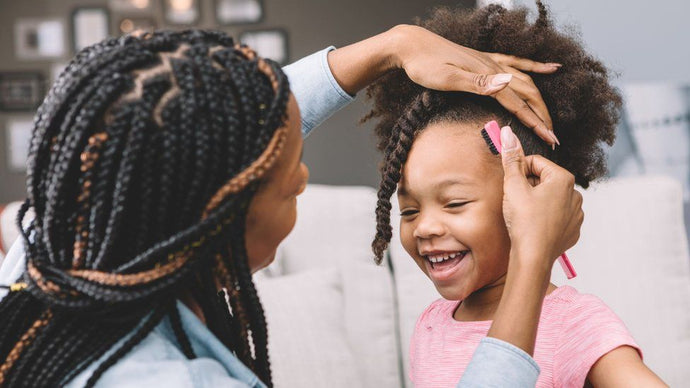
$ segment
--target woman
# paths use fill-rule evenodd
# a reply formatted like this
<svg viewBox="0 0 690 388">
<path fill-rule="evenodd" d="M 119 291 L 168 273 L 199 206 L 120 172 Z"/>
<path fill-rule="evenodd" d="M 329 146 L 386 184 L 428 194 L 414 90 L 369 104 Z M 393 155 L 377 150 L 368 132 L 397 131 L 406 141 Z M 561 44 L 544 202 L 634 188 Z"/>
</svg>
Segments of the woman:
<svg viewBox="0 0 690 388">
<path fill-rule="evenodd" d="M 548 115 L 536 89 L 528 81 L 512 82 L 508 71 L 528 70 L 553 73 L 557 66 L 480 53 L 453 44 L 418 27 L 402 26 L 340 50 L 325 50 L 284 69 L 293 84 L 292 94 L 285 74 L 274 64 L 221 33 L 200 31 L 164 32 L 109 40 L 81 51 L 58 80 L 37 113 L 30 154 L 27 200 L 19 217 L 32 207 L 37 217 L 24 231 L 25 256 L 17 243 L 3 266 L 0 283 L 14 283 L 0 305 L 0 386 L 162 385 L 167 386 L 271 386 L 265 319 L 250 274 L 272 262 L 278 243 L 289 233 L 295 222 L 295 198 L 304 188 L 309 173 L 300 160 L 303 135 L 352 99 L 351 95 L 392 68 L 402 67 L 417 82 L 428 87 L 492 94 L 552 145 L 555 141 L 547 127 Z M 478 367 L 465 373 L 470 384 L 483 384 L 496 377 L 498 368 L 487 374 L 480 369 L 505 363 L 529 379 L 534 370 L 528 355 L 501 339 L 528 351 L 543 291 L 532 285 L 554 261 L 532 253 L 551 245 L 571 246 L 577 238 L 579 222 L 566 222 L 580 211 L 579 196 L 559 167 L 539 160 L 518 169 L 512 163 L 524 164 L 524 157 L 512 155 L 507 184 L 515 186 L 505 203 L 514 225 L 537 216 L 551 219 L 561 230 L 527 229 L 520 240 L 535 250 L 515 255 L 514 283 L 505 287 L 522 301 L 507 305 L 492 334 L 495 339 L 477 352 Z M 560 199 L 563 206 L 545 216 L 532 198 L 537 193 Z M 534 189 L 526 187 L 525 170 L 545 180 Z M 524 310 L 524 290 L 534 303 Z M 511 349 L 519 358 L 506 358 L 504 349 Z M 512 319 L 521 330 L 506 327 Z"/>
</svg>

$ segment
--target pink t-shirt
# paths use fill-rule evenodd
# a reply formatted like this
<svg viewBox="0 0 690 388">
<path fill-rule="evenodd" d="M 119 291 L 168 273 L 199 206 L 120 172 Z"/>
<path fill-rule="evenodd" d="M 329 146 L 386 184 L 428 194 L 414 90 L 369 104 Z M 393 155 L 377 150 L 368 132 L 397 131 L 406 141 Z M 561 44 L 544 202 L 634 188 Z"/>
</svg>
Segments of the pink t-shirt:
<svg viewBox="0 0 690 388">
<path fill-rule="evenodd" d="M 582 294 L 570 286 L 561 286 L 545 297 L 538 328 L 534 357 L 541 370 L 536 387 L 583 387 L 589 370 L 599 358 L 619 346 L 630 345 L 642 354 L 623 322 L 597 296 Z M 468 364 L 481 339 L 487 335 L 492 321 L 461 322 L 454 320 L 453 314 L 460 302 L 441 299 L 432 303 L 418 319 L 410 346 L 410 377 L 416 387 L 455 387 Z"/>
</svg>

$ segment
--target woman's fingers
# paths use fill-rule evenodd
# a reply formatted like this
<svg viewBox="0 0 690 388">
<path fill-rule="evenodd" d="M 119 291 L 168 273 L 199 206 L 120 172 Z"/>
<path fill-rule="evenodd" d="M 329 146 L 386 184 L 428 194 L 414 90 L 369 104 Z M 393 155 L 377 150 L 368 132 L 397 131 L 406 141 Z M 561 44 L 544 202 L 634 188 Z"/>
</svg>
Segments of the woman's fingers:
<svg viewBox="0 0 690 388">
<path fill-rule="evenodd" d="M 528 75 L 508 67 L 503 69 L 514 76 L 509 86 L 509 87 L 515 91 L 518 96 L 527 102 L 530 107 L 545 124 L 549 130 L 553 130 L 553 124 L 547 108 L 539 90 Z"/>
<path fill-rule="evenodd" d="M 464 70 L 458 67 L 450 65 L 446 65 L 441 69 L 435 71 L 427 69 L 416 74 L 412 74 L 408 72 L 408 76 L 415 82 L 426 87 L 438 90 L 447 91 L 463 91 L 483 95 L 492 95 L 499 92 L 508 86 L 513 78 L 511 74 L 507 73 L 491 74 L 482 74 Z"/>
<path fill-rule="evenodd" d="M 558 70 L 563 65 L 556 63 L 544 63 L 509 55 L 497 53 L 490 53 L 489 56 L 496 62 L 502 65 L 512 67 L 520 70 L 546 74 L 552 73 Z"/>
<path fill-rule="evenodd" d="M 525 157 L 525 167 L 526 175 L 538 178 L 540 183 L 551 181 L 555 177 L 561 175 L 572 175 L 566 170 L 541 155 L 530 155 Z M 573 186 L 574 184 L 574 176 L 573 178 Z"/>
<path fill-rule="evenodd" d="M 503 107 L 514 115 L 523 123 L 530 128 L 543 140 L 552 145 L 556 144 L 555 137 L 551 137 L 551 132 L 541 118 L 536 114 L 525 100 L 519 96 L 510 88 L 505 88 L 494 95 L 497 100 Z"/>
</svg>

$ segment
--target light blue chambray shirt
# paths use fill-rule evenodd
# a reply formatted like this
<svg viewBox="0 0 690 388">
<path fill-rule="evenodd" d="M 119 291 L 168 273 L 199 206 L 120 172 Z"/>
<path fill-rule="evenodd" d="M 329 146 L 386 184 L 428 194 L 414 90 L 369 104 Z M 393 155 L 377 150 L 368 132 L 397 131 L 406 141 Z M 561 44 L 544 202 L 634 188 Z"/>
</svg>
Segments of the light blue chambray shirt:
<svg viewBox="0 0 690 388">
<path fill-rule="evenodd" d="M 97 387 L 147 387 L 156 386 L 172 388 L 205 387 L 265 387 L 258 377 L 235 357 L 186 306 L 178 302 L 182 326 L 188 336 L 197 358 L 192 360 L 187 359 L 177 341 L 167 317 L 139 344 L 104 373 L 97 383 Z M 327 53 L 335 48 L 329 47 L 284 68 L 301 111 L 302 133 L 306 137 L 311 130 L 354 99 L 340 87 L 331 73 L 327 60 Z M 481 341 L 457 387 L 534 387 L 539 374 L 539 366 L 527 353 L 508 343 L 487 336 Z M 8 285 L 16 281 L 23 272 L 25 267 L 23 244 L 19 239 L 12 247 L 0 268 L 0 284 Z M 70 388 L 83 387 L 97 366 L 127 338 L 124 338 L 99 360 L 93 363 L 65 386 Z M 8 291 L 0 289 L 0 298 L 4 297 Z"/>
</svg>

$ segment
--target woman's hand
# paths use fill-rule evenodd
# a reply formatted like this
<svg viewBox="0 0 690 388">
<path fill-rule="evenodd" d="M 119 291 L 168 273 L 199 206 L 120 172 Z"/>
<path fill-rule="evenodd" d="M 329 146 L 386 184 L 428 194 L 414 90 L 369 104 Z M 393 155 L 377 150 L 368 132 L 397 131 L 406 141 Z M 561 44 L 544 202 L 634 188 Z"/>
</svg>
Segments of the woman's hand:
<svg viewBox="0 0 690 388">
<path fill-rule="evenodd" d="M 552 122 L 545 104 L 539 91 L 530 77 L 522 71 L 548 74 L 557 71 L 561 64 L 549 63 L 542 63 L 502 54 L 480 52 L 454 43 L 421 27 L 409 25 L 399 25 L 388 32 L 398 36 L 392 39 L 396 44 L 391 60 L 391 66 L 404 69 L 411 80 L 427 88 L 438 90 L 455 90 L 493 96 L 502 105 L 549 144 L 560 144 L 553 132 Z"/>
<path fill-rule="evenodd" d="M 398 68 L 404 69 L 410 79 L 426 88 L 445 91 L 462 91 L 492 96 L 502 105 L 550 145 L 560 144 L 553 131 L 551 118 L 539 91 L 529 76 L 523 72 L 552 73 L 558 70 L 560 64 L 542 63 L 497 53 L 483 53 L 454 43 L 419 26 L 399 25 L 381 34 L 333 51 L 329 53 L 328 60 L 333 75 L 341 87 L 350 94 L 355 94 L 390 70 Z"/>
<path fill-rule="evenodd" d="M 511 241 L 511 249 L 520 252 L 531 252 L 530 257 L 537 253 L 536 257 L 541 260 L 544 267 L 550 269 L 558 256 L 576 243 L 579 238 L 580 230 L 584 217 L 582 209 L 582 195 L 574 189 L 575 178 L 571 173 L 540 155 L 525 156 L 520 143 L 508 126 L 501 129 L 502 155 L 504 170 L 504 188 L 503 211 L 504 217 Z"/>
<path fill-rule="evenodd" d="M 544 297 L 549 284 L 552 266 L 558 256 L 576 243 L 584 217 L 581 194 L 574 189 L 574 177 L 567 171 L 541 156 L 525 156 L 519 141 L 508 126 L 501 129 L 502 156 L 504 171 L 504 188 L 503 213 L 511 241 L 511 247 L 507 275 L 502 297 L 494 316 L 494 320 L 487 335 L 515 345 L 529 354 L 533 354 L 538 324 Z"/>
</svg>

